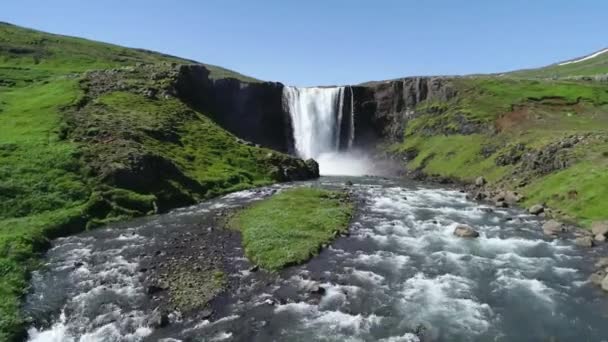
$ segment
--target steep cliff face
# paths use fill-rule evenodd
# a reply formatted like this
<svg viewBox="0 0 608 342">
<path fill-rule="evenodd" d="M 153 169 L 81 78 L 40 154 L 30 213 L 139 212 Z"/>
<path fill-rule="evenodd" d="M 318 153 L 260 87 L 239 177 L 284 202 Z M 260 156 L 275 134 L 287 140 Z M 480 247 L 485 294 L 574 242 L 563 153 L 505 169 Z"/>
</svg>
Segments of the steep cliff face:
<svg viewBox="0 0 608 342">
<path fill-rule="evenodd" d="M 212 79 L 208 69 L 201 65 L 185 65 L 180 67 L 175 86 L 177 95 L 196 109 L 207 114 L 218 124 L 232 133 L 241 138 L 263 146 L 284 152 L 290 151 L 293 145 L 289 117 L 282 106 L 282 96 L 283 84 L 274 82 L 252 82 L 242 81 L 234 78 Z"/>
<path fill-rule="evenodd" d="M 378 82 L 353 87 L 355 114 L 355 147 L 365 147 L 379 140 L 398 141 L 402 140 L 405 127 L 410 119 L 414 118 L 417 114 L 414 110 L 417 105 L 423 101 L 429 100 L 446 101 L 456 96 L 456 91 L 450 84 L 446 78 L 438 77 L 412 77 L 392 81 Z"/>
</svg>

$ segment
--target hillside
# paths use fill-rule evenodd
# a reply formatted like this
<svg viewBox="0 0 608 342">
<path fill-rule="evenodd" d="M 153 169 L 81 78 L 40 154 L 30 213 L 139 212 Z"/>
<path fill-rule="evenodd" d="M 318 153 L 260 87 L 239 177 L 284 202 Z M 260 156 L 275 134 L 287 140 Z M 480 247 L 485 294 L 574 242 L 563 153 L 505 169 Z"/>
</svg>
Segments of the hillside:
<svg viewBox="0 0 608 342">
<path fill-rule="evenodd" d="M 162 54 L 36 31 L 2 23 L 0 31 L 0 341 L 22 335 L 23 318 L 18 311 L 20 297 L 26 289 L 29 272 L 38 266 L 38 258 L 48 245 L 49 239 L 117 220 L 164 211 L 227 192 L 279 181 L 314 177 L 319 172 L 315 165 L 255 145 L 239 139 L 215 123 L 209 113 L 180 99 L 177 88 L 180 78 L 191 69 L 197 69 L 200 75 L 214 79 L 229 77 L 245 82 L 255 80 L 222 68 L 204 65 Z"/>
<path fill-rule="evenodd" d="M 586 226 L 594 221 L 606 219 L 608 188 L 608 85 L 600 82 L 581 81 L 534 80 L 506 77 L 461 77 L 457 78 L 440 78 L 441 85 L 420 102 L 411 106 L 409 115 L 404 121 L 404 134 L 385 147 L 391 155 L 405 161 L 405 166 L 414 176 L 453 180 L 470 184 L 482 175 L 489 184 L 477 197 L 499 202 L 495 191 L 504 190 L 516 191 L 524 197 L 523 206 L 545 203 L 554 211 L 546 214 Z"/>
<path fill-rule="evenodd" d="M 596 77 L 605 81 L 608 81 L 608 48 L 599 50 L 588 55 L 553 64 L 540 68 L 515 71 L 505 74 L 509 76 L 531 78 L 548 78 L 552 79 L 565 78 L 579 78 L 584 77 L 591 78 Z"/>
</svg>

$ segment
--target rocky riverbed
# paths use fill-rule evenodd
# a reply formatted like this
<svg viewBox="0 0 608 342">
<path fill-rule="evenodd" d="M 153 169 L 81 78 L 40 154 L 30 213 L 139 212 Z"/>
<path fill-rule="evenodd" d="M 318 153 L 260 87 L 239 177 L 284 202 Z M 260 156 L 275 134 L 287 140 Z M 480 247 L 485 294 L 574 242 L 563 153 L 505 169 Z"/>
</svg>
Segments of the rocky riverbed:
<svg viewBox="0 0 608 342">
<path fill-rule="evenodd" d="M 240 192 L 162 215 L 145 218 L 55 241 L 47 256 L 47 266 L 33 275 L 32 290 L 24 307 L 31 319 L 30 340 L 37 341 L 156 341 L 319 341 L 462 341 L 466 340 L 535 341 L 544 339 L 569 340 L 600 340 L 607 335 L 608 297 L 588 278 L 600 267 L 594 264 L 608 253 L 605 247 L 581 248 L 570 238 L 552 238 L 543 233 L 543 219 L 519 209 L 490 206 L 469 200 L 464 192 L 398 180 L 357 177 L 353 178 L 323 178 L 316 182 L 298 183 Z M 338 239 L 308 263 L 273 274 L 258 269 L 243 257 L 238 234 L 222 228 L 223 217 L 232 210 L 267 196 L 287 186 L 309 186 L 348 189 L 360 204 L 348 235 Z"/>
</svg>

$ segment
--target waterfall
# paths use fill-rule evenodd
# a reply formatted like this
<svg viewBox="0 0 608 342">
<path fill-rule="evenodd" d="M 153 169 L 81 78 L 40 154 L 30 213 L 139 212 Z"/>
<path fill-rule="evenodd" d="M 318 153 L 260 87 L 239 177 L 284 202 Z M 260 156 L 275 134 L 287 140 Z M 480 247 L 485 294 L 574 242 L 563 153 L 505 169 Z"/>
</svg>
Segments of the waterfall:
<svg viewBox="0 0 608 342">
<path fill-rule="evenodd" d="M 344 118 L 345 87 L 318 88 L 320 87 L 302 88 L 284 86 L 283 91 L 283 99 L 285 108 L 290 114 L 296 153 L 303 158 L 316 158 L 325 153 L 339 152 L 342 122 Z M 348 134 L 347 146 L 351 147 L 354 136 L 352 129 L 354 124 L 352 90 L 351 88 L 351 100 L 349 117 L 351 130 Z"/>
</svg>

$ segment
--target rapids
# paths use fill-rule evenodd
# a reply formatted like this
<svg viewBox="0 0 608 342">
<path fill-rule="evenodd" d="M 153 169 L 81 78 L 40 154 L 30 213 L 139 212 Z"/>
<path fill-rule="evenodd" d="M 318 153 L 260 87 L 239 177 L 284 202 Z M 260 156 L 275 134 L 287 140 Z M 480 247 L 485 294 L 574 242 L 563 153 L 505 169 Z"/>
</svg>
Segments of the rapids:
<svg viewBox="0 0 608 342">
<path fill-rule="evenodd" d="M 543 236 L 537 218 L 515 209 L 492 208 L 466 199 L 462 192 L 407 181 L 377 178 L 353 177 L 349 178 L 325 177 L 317 181 L 282 185 L 235 193 L 190 207 L 56 240 L 47 254 L 45 267 L 33 275 L 31 291 L 26 300 L 25 311 L 33 320 L 28 334 L 31 341 L 409 341 L 504 341 L 575 340 L 600 341 L 608 336 L 608 297 L 587 282 L 592 265 L 605 248 L 580 249 L 569 240 L 552 240 Z M 215 313 L 209 319 L 196 319 L 173 312 L 168 326 L 155 329 L 147 323 L 156 305 L 146 292 L 138 269 L 144 255 L 154 253 L 171 232 L 197 232 L 217 211 L 244 205 L 287 187 L 312 185 L 330 188 L 343 187 L 347 179 L 354 183 L 349 189 L 357 200 L 359 209 L 350 226 L 350 235 L 339 238 L 306 264 L 289 268 L 277 274 L 250 271 L 251 266 L 237 246 L 230 260 L 231 287 L 212 303 Z M 469 240 L 455 237 L 452 233 L 457 223 L 470 224 L 480 232 L 480 238 Z"/>
</svg>

